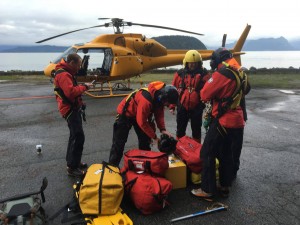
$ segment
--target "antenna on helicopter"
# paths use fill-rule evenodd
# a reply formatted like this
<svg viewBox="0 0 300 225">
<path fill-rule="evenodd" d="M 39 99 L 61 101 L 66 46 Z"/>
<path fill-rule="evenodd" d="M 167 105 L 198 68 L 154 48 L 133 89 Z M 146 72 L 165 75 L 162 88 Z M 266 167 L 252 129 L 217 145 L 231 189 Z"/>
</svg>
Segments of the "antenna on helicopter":
<svg viewBox="0 0 300 225">
<path fill-rule="evenodd" d="M 175 28 L 161 26 L 146 24 L 142 24 L 130 22 L 127 22 L 122 19 L 118 18 L 97 18 L 100 20 L 106 19 L 110 19 L 112 21 L 104 24 L 75 30 L 64 33 L 54 36 L 47 38 L 37 42 L 35 43 L 41 43 L 58 37 L 72 33 L 88 29 L 100 27 L 112 27 L 114 28 L 114 32 L 115 34 L 119 34 L 123 33 L 124 26 L 130 26 L 134 25 L 146 27 L 151 27 L 155 28 L 164 29 L 182 32 L 192 34 L 198 35 L 202 35 L 204 34 L 188 31 Z M 120 29 L 121 27 L 122 29 L 122 30 Z"/>
<path fill-rule="evenodd" d="M 226 42 L 227 34 L 224 34 L 223 36 L 222 43 L 222 47 L 225 47 Z"/>
</svg>

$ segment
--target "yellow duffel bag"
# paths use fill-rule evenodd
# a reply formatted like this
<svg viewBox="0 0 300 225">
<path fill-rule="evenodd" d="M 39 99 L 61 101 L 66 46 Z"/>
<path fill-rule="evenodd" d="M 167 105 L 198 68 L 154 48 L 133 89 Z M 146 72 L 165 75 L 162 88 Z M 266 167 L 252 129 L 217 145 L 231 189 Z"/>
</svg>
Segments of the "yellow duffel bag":
<svg viewBox="0 0 300 225">
<path fill-rule="evenodd" d="M 102 164 L 94 164 L 89 167 L 82 182 L 79 189 L 78 196 L 79 203 L 81 210 L 83 214 L 92 215 L 111 215 L 117 213 L 123 197 L 124 189 L 120 172 L 119 168 L 111 165 L 103 161 Z"/>
<path fill-rule="evenodd" d="M 194 184 L 200 184 L 201 182 L 201 173 L 195 173 L 191 172 L 191 182 Z M 216 159 L 216 179 L 218 182 L 219 178 L 219 162 L 217 158 Z"/>
</svg>

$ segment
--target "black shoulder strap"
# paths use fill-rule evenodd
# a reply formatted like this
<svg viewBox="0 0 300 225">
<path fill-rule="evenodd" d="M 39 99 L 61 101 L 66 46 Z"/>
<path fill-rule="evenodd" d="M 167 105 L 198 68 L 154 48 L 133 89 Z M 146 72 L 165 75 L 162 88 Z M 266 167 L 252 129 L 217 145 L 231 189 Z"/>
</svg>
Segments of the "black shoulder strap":
<svg viewBox="0 0 300 225">
<path fill-rule="evenodd" d="M 146 99 L 151 103 L 153 103 L 153 100 L 151 94 L 149 93 L 150 92 L 144 89 L 140 89 L 142 90 L 142 94 L 145 99 Z"/>
<path fill-rule="evenodd" d="M 234 74 L 232 73 L 234 72 L 227 67 L 225 66 L 221 68 L 218 72 L 223 75 L 229 79 L 234 80 L 236 79 Z"/>
<path fill-rule="evenodd" d="M 177 71 L 178 75 L 181 77 L 181 83 L 179 87 L 180 88 L 183 90 L 186 88 L 184 80 L 186 74 L 186 70 L 185 69 L 181 69 Z"/>
<path fill-rule="evenodd" d="M 81 212 L 78 203 L 78 201 L 74 195 L 73 198 L 69 203 L 68 203 L 61 208 L 54 214 L 50 217 L 49 216 L 49 221 L 53 221 L 56 218 L 62 213 L 63 213 L 63 218 L 61 219 L 61 223 L 65 223 L 73 221 L 80 222 L 80 224 L 84 223 L 85 222 L 84 217 Z M 70 218 L 69 213 L 70 211 L 73 214 Z"/>
<path fill-rule="evenodd" d="M 57 70 L 56 71 L 54 75 L 54 77 L 59 74 L 65 72 L 65 70 L 61 68 Z"/>
<path fill-rule="evenodd" d="M 65 95 L 62 89 L 58 87 L 55 87 L 54 89 L 54 93 L 62 99 L 65 104 L 68 104 L 72 106 L 75 104 L 71 102 Z"/>
<path fill-rule="evenodd" d="M 75 106 L 76 102 L 75 104 L 76 100 L 74 103 L 69 100 L 65 95 L 62 89 L 59 87 L 55 85 L 54 88 L 54 93 L 63 100 L 63 103 L 71 105 L 71 107 Z M 61 69 L 59 69 L 55 72 L 55 76 L 54 77 L 61 73 L 66 72 L 65 70 L 60 68 Z M 75 85 L 77 85 L 77 83 L 75 79 L 73 79 L 74 86 Z"/>
</svg>

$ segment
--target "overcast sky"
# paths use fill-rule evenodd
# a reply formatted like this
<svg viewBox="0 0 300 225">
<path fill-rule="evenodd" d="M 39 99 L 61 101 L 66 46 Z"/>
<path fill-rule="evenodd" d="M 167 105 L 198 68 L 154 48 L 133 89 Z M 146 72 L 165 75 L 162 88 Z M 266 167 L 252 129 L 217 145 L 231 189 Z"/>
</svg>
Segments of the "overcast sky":
<svg viewBox="0 0 300 225">
<path fill-rule="evenodd" d="M 125 21 L 171 27 L 205 34 L 205 36 L 194 36 L 207 45 L 221 45 L 222 35 L 227 32 L 227 43 L 236 41 L 248 22 L 252 27 L 248 39 L 255 39 L 265 37 L 272 37 L 277 38 L 282 36 L 290 40 L 300 38 L 299 20 L 300 0 L 269 1 L 263 0 L 258 1 L 228 0 L 192 0 L 188 1 L 162 0 L 158 1 L 146 0 L 83 0 L 79 1 L 63 0 L 0 0 L 0 44 L 37 45 L 35 42 L 61 33 L 102 24 L 110 20 L 98 20 L 98 18 L 121 18 Z M 108 33 L 113 33 L 113 28 L 95 28 L 63 36 L 43 43 L 49 45 L 70 45 L 89 41 L 99 34 Z M 144 34 L 148 37 L 167 35 L 191 35 L 173 31 L 136 26 L 134 27 L 125 27 L 123 32 Z"/>
</svg>

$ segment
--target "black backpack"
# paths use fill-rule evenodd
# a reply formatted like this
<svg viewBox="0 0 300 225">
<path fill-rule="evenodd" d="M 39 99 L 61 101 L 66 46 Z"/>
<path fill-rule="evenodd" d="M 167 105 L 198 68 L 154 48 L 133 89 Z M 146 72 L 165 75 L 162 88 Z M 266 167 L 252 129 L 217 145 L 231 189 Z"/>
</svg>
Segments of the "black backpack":
<svg viewBox="0 0 300 225">
<path fill-rule="evenodd" d="M 43 225 L 47 224 L 45 212 L 41 205 L 42 201 L 44 204 L 45 200 L 44 191 L 48 184 L 46 176 L 43 180 L 42 185 L 39 191 L 18 195 L 4 199 L 0 200 L 0 206 L 1 204 L 0 213 L 0 225 Z M 40 193 L 41 199 L 39 196 Z"/>
</svg>

